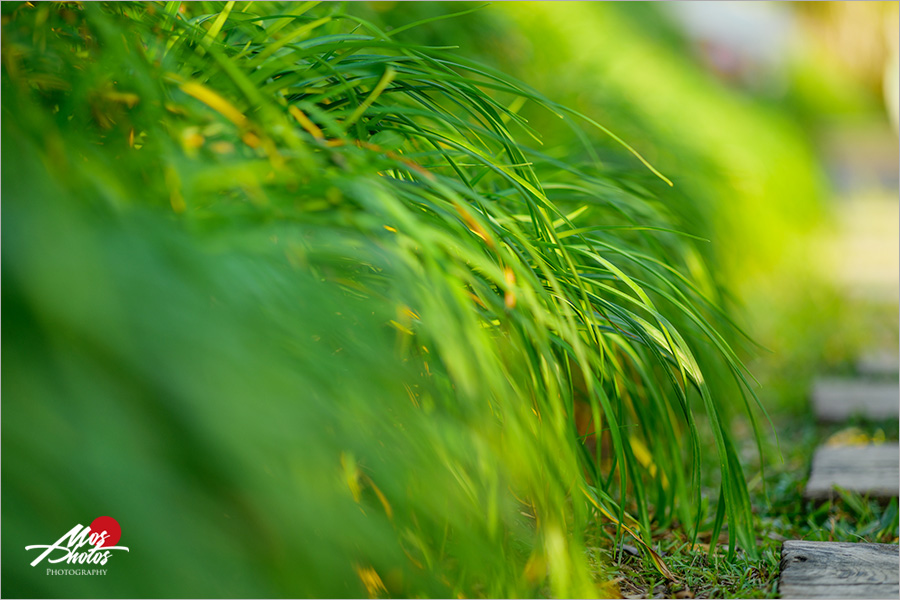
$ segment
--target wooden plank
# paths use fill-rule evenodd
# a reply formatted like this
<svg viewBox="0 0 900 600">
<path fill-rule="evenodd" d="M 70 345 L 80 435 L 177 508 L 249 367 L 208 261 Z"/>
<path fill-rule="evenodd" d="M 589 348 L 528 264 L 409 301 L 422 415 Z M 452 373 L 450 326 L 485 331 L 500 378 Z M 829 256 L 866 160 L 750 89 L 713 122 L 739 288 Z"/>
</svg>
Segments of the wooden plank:
<svg viewBox="0 0 900 600">
<path fill-rule="evenodd" d="M 876 498 L 885 499 L 898 496 L 900 485 L 900 445 L 892 443 L 877 445 L 842 446 L 829 447 L 824 446 L 817 449 L 813 458 L 811 473 L 804 494 L 806 498 L 821 500 L 828 499 L 834 496 L 833 486 L 837 486 Z"/>
<path fill-rule="evenodd" d="M 778 589 L 781 598 L 900 598 L 900 555 L 897 544 L 885 544 L 822 542 L 790 540 L 784 542 L 782 549 L 781 572 Z"/>
<path fill-rule="evenodd" d="M 856 368 L 858 373 L 867 376 L 887 377 L 892 376 L 896 378 L 900 372 L 900 357 L 896 352 L 884 351 L 873 351 L 862 355 L 857 362 Z"/>
<path fill-rule="evenodd" d="M 812 395 L 812 402 L 816 416 L 820 421 L 843 422 L 856 414 L 871 420 L 897 419 L 900 412 L 900 389 L 897 382 L 888 382 L 833 378 L 821 378 L 815 382 Z"/>
</svg>

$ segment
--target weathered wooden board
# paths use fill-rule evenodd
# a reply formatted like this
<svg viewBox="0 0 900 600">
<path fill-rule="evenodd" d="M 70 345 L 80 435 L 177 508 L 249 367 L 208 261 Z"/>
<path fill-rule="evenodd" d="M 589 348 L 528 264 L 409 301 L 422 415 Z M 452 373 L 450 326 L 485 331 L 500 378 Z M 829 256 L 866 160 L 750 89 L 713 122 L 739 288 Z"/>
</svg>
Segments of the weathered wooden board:
<svg viewBox="0 0 900 600">
<path fill-rule="evenodd" d="M 816 417 L 821 421 L 842 422 L 857 414 L 870 420 L 896 419 L 900 413 L 900 387 L 897 382 L 870 381 L 853 379 L 821 378 L 814 383 L 812 401 Z"/>
<path fill-rule="evenodd" d="M 858 372 L 863 375 L 870 376 L 892 376 L 897 377 L 900 372 L 900 357 L 896 352 L 880 351 L 874 351 L 860 356 L 856 366 Z"/>
<path fill-rule="evenodd" d="M 835 485 L 876 498 L 886 498 L 897 497 L 900 486 L 900 446 L 895 443 L 890 444 L 849 446 L 821 447 L 817 449 L 813 458 L 811 473 L 804 494 L 808 499 L 827 499 L 833 496 Z"/>
<path fill-rule="evenodd" d="M 887 544 L 816 542 L 791 540 L 784 542 L 782 549 L 781 572 L 778 591 L 782 598 L 869 598 L 876 599 L 900 597 L 900 556 L 897 545 Z"/>
</svg>

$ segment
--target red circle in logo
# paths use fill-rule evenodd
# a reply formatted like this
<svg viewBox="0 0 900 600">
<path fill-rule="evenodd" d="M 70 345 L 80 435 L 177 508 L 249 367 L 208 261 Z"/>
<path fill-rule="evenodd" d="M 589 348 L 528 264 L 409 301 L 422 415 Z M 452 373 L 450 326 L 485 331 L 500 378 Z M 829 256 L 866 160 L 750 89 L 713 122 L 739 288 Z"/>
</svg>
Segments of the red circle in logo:
<svg viewBox="0 0 900 600">
<path fill-rule="evenodd" d="M 107 532 L 108 536 L 102 546 L 114 546 L 121 539 L 121 528 L 119 524 L 114 518 L 107 516 L 100 516 L 91 523 L 90 528 L 92 533 L 102 534 L 104 531 Z"/>
</svg>

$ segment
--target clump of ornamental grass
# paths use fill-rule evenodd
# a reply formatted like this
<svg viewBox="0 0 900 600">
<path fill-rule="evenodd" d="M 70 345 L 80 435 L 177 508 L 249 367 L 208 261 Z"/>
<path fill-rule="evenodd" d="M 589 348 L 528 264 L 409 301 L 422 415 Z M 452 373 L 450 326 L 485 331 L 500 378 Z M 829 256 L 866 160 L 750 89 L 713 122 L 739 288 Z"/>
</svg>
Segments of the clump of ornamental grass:
<svg viewBox="0 0 900 600">
<path fill-rule="evenodd" d="M 673 230 L 666 211 L 595 167 L 582 168 L 540 152 L 540 136 L 516 113 L 531 102 L 569 121 L 611 132 L 520 83 L 444 49 L 403 43 L 403 26 L 388 32 L 353 16 L 353 6 L 265 3 L 154 4 L 29 4 L 3 5 L 3 126 L 5 203 L 3 293 L 7 379 L 3 426 L 3 573 L 7 587 L 22 596 L 465 596 L 605 595 L 612 589 L 587 560 L 584 535 L 590 523 L 609 523 L 616 535 L 631 535 L 666 576 L 668 568 L 649 546 L 653 529 L 679 524 L 692 533 L 702 518 L 698 469 L 715 462 L 722 481 L 712 540 L 727 517 L 731 549 L 754 549 L 745 479 L 720 409 L 729 399 L 710 391 L 704 369 L 727 369 L 744 385 L 744 370 L 714 326 L 718 309 L 705 298 L 693 240 Z M 108 577 L 61 581 L 30 570 L 20 548 L 92 519 L 95 513 L 114 516 L 135 552 L 118 558 Z M 717 447 L 701 449 L 695 422 L 697 409 L 705 415 Z M 699 364 L 700 349 L 714 349 L 719 364 Z M 638 169 L 653 168 L 621 142 Z"/>
</svg>

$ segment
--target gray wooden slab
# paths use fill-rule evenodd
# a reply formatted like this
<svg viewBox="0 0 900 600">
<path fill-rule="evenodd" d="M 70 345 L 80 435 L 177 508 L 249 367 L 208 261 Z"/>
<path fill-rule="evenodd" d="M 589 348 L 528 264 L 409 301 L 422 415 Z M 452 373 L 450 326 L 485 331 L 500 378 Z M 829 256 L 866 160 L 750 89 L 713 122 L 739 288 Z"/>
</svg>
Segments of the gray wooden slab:
<svg viewBox="0 0 900 600">
<path fill-rule="evenodd" d="M 840 446 L 831 447 L 823 446 L 817 449 L 813 458 L 811 472 L 804 494 L 806 498 L 820 500 L 831 498 L 835 494 L 832 488 L 836 485 L 874 498 L 885 499 L 898 496 L 900 485 L 900 446 L 896 442 L 878 445 Z"/>
<path fill-rule="evenodd" d="M 897 382 L 887 382 L 837 378 L 819 378 L 814 384 L 812 395 L 813 409 L 819 421 L 842 422 L 857 414 L 870 420 L 897 419 L 900 412 L 900 387 Z"/>
<path fill-rule="evenodd" d="M 887 544 L 820 542 L 790 540 L 784 542 L 782 549 L 781 572 L 778 591 L 782 598 L 866 598 L 879 599 L 900 597 L 900 556 L 897 545 Z"/>
<path fill-rule="evenodd" d="M 870 376 L 881 376 L 885 377 L 890 376 L 897 377 L 900 372 L 900 357 L 896 352 L 882 351 L 874 351 L 861 355 L 856 365 L 857 372 L 863 375 Z"/>
</svg>

